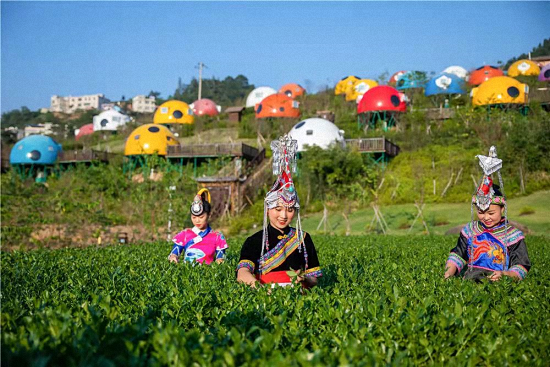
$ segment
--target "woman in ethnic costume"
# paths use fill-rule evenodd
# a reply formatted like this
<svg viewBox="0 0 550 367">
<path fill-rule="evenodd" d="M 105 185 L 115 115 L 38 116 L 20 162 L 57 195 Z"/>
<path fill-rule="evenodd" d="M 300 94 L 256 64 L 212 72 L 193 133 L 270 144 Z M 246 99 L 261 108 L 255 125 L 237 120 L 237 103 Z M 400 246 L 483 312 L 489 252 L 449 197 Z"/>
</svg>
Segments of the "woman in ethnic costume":
<svg viewBox="0 0 550 367">
<path fill-rule="evenodd" d="M 315 286 L 318 278 L 322 275 L 315 247 L 309 234 L 302 231 L 299 211 L 300 207 L 299 201 L 291 175 L 291 168 L 295 172 L 297 141 L 285 136 L 271 143 L 273 154 L 273 171 L 278 177 L 270 191 L 268 192 L 264 201 L 264 222 L 263 229 L 251 236 L 245 241 L 241 250 L 240 260 L 237 266 L 237 280 L 252 286 L 258 281 L 262 284 L 276 284 L 284 286 L 293 284 L 292 271 L 296 274 L 295 280 L 307 288 Z M 297 228 L 290 227 L 290 223 L 297 214 Z"/>
<path fill-rule="evenodd" d="M 503 184 L 500 171 L 503 161 L 497 158 L 496 148 L 492 146 L 489 152 L 489 157 L 478 155 L 479 163 L 484 172 L 483 179 L 472 199 L 472 221 L 462 229 L 457 245 L 451 251 L 446 264 L 445 278 L 460 274 L 467 265 L 464 275 L 465 279 L 480 280 L 487 277 L 490 281 L 497 281 L 503 276 L 509 276 L 521 281 L 526 276 L 531 266 L 523 233 L 508 223 L 506 198 L 503 193 Z M 491 175 L 498 172 L 500 186 L 493 183 Z M 473 220 L 474 204 L 477 210 L 478 221 Z"/>
<path fill-rule="evenodd" d="M 190 209 L 192 222 L 195 227 L 183 230 L 173 238 L 174 246 L 168 258 L 169 262 L 179 262 L 180 257 L 183 253 L 184 260 L 192 263 L 197 262 L 203 264 L 210 264 L 215 260 L 217 264 L 223 262 L 225 257 L 225 252 L 228 246 L 222 233 L 217 231 L 213 231 L 209 224 L 209 220 L 211 209 L 211 198 L 208 189 L 201 189 L 195 197 Z"/>
</svg>

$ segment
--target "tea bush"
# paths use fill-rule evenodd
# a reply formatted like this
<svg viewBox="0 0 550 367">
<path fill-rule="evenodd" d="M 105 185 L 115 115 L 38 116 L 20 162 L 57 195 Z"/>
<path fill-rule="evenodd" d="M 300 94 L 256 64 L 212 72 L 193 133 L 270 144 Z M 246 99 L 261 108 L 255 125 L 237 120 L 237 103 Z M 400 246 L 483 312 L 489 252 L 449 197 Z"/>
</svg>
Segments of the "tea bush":
<svg viewBox="0 0 550 367">
<path fill-rule="evenodd" d="M 519 283 L 507 278 L 497 283 L 475 283 L 458 279 L 443 281 L 443 268 L 449 250 L 457 239 L 453 237 L 380 237 L 376 236 L 346 237 L 314 236 L 324 273 L 318 287 L 302 295 L 299 288 L 278 288 L 269 294 L 266 288 L 252 289 L 235 282 L 235 270 L 242 239 L 230 239 L 227 262 L 221 265 L 201 266 L 168 263 L 169 243 L 155 243 L 97 248 L 29 251 L 2 254 L 2 365 L 239 365 L 363 365 L 382 364 L 405 365 L 547 365 L 550 355 L 550 243 L 543 237 L 528 237 L 527 242 L 533 267 L 526 279 Z"/>
</svg>

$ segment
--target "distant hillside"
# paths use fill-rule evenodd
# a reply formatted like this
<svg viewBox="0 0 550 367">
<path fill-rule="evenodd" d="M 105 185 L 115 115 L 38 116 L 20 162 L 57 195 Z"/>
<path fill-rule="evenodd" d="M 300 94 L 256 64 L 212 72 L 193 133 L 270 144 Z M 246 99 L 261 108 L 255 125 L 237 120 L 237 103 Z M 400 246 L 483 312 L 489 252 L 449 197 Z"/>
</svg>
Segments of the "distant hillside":
<svg viewBox="0 0 550 367">
<path fill-rule="evenodd" d="M 536 57 L 550 55 L 550 38 L 546 39 L 544 39 L 544 41 L 537 46 L 532 49 L 531 53 L 531 57 Z M 510 65 L 519 60 L 524 59 L 528 59 L 529 55 L 524 53 L 516 57 L 512 58 L 505 63 L 504 68 L 506 70 L 508 69 Z"/>
</svg>

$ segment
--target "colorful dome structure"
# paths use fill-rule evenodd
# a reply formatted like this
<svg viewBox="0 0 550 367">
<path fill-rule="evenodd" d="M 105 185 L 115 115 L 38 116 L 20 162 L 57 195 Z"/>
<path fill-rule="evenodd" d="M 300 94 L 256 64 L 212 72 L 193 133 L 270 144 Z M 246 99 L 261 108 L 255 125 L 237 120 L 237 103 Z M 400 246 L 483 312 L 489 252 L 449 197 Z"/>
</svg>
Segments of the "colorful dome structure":
<svg viewBox="0 0 550 367">
<path fill-rule="evenodd" d="M 216 103 L 209 99 L 203 98 L 192 103 L 190 106 L 193 110 L 195 116 L 214 116 L 218 115 L 221 110 L 221 106 L 215 104 Z"/>
<path fill-rule="evenodd" d="M 522 75 L 525 76 L 538 76 L 541 70 L 539 66 L 534 62 L 530 60 L 525 59 L 519 60 L 513 63 L 508 69 L 507 76 L 514 77 Z"/>
<path fill-rule="evenodd" d="M 468 71 L 464 68 L 463 67 L 454 65 L 455 66 L 450 66 L 445 69 L 442 73 L 444 73 L 453 74 L 462 79 L 466 79 L 468 75 Z"/>
<path fill-rule="evenodd" d="M 306 90 L 301 86 L 298 84 L 292 83 L 291 83 L 283 85 L 279 90 L 279 93 L 282 93 L 293 99 L 304 94 L 305 94 Z"/>
<path fill-rule="evenodd" d="M 164 103 L 157 108 L 154 114 L 153 121 L 156 124 L 190 124 L 194 123 L 194 118 L 193 111 L 190 106 L 186 103 L 182 101 L 176 100 L 169 100 Z"/>
<path fill-rule="evenodd" d="M 550 82 L 550 64 L 547 64 L 542 68 L 540 74 L 539 72 L 538 80 L 541 81 L 545 81 Z"/>
<path fill-rule="evenodd" d="M 388 82 L 388 85 L 393 86 L 395 86 L 399 78 L 400 77 L 406 73 L 408 72 L 403 70 L 395 73 L 391 76 Z"/>
<path fill-rule="evenodd" d="M 499 76 L 504 76 L 504 72 L 500 69 L 496 67 L 488 65 L 480 67 L 471 72 L 468 81 L 469 85 L 479 85 L 491 78 Z"/>
<path fill-rule="evenodd" d="M 356 108 L 359 116 L 359 123 L 367 128 L 370 126 L 374 128 L 377 121 L 384 121 L 384 129 L 396 125 L 396 117 L 398 114 L 406 111 L 406 96 L 401 92 L 390 86 L 375 86 L 366 92 Z"/>
<path fill-rule="evenodd" d="M 464 88 L 464 80 L 454 74 L 447 73 L 443 73 L 436 76 L 429 81 L 426 86 L 425 91 L 426 96 L 440 95 L 461 94 L 465 94 L 466 92 Z"/>
<path fill-rule="evenodd" d="M 117 131 L 118 128 L 126 125 L 126 124 L 132 120 L 129 116 L 114 109 L 113 109 L 102 112 L 93 117 L 93 131 Z"/>
<path fill-rule="evenodd" d="M 167 153 L 168 146 L 176 146 L 180 145 L 173 133 L 165 126 L 158 124 L 146 124 L 134 129 L 127 139 L 124 151 L 124 156 L 136 156 L 157 154 L 164 157 Z"/>
<path fill-rule="evenodd" d="M 360 78 L 356 76 L 351 75 L 341 79 L 336 85 L 335 88 L 335 95 L 347 94 L 353 86 L 356 81 L 360 79 Z"/>
<path fill-rule="evenodd" d="M 53 165 L 56 161 L 60 152 L 62 152 L 62 147 L 50 137 L 41 135 L 31 135 L 22 139 L 15 144 L 10 153 L 10 164 L 15 165 Z"/>
<path fill-rule="evenodd" d="M 339 129 L 336 125 L 329 121 L 321 118 L 309 118 L 299 122 L 290 130 L 289 135 L 291 135 L 293 139 L 297 140 L 298 146 L 298 152 L 301 152 L 307 149 L 307 146 L 317 146 L 323 149 L 326 149 L 335 143 L 344 143 L 344 131 Z"/>
<path fill-rule="evenodd" d="M 425 74 L 417 71 L 409 71 L 399 77 L 396 84 L 396 88 L 399 90 L 403 90 L 417 88 L 423 88 L 426 83 Z"/>
<path fill-rule="evenodd" d="M 274 89 L 266 86 L 262 86 L 262 87 L 255 88 L 255 89 L 251 91 L 247 97 L 246 104 L 245 103 L 246 108 L 248 108 L 253 107 L 255 111 L 256 110 L 256 106 L 262 102 L 262 100 L 269 96 L 277 93 L 278 92 Z"/>
<path fill-rule="evenodd" d="M 277 93 L 269 96 L 262 100 L 260 104 L 257 106 L 256 113 L 256 119 L 269 118 L 299 118 L 300 114 L 299 103 L 286 95 L 281 93 Z"/>
<path fill-rule="evenodd" d="M 369 89 L 378 85 L 376 81 L 368 79 L 360 79 L 355 81 L 353 85 L 346 94 L 346 101 L 356 101 L 358 104 L 362 97 Z"/>
<path fill-rule="evenodd" d="M 88 124 L 84 125 L 79 129 L 75 130 L 75 138 L 77 141 L 84 136 L 90 135 L 93 134 L 94 130 L 93 122 L 92 124 Z"/>
<path fill-rule="evenodd" d="M 471 92 L 472 102 L 474 106 L 500 105 L 507 104 L 523 104 L 527 103 L 528 87 L 526 84 L 521 83 L 515 79 L 507 76 L 499 76 L 491 78 L 476 88 L 473 88 Z"/>
</svg>

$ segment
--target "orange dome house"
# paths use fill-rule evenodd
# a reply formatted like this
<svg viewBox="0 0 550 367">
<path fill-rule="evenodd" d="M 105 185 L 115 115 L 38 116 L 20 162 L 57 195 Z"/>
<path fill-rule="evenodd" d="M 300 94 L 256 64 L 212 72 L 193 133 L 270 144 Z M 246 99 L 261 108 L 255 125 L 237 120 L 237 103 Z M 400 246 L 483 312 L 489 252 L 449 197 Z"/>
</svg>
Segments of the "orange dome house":
<svg viewBox="0 0 550 367">
<path fill-rule="evenodd" d="M 157 124 L 146 124 L 137 128 L 131 133 L 127 139 L 124 152 L 124 156 L 136 156 L 157 154 L 162 156 L 166 156 L 168 146 L 176 145 L 180 145 L 177 139 L 169 129 L 165 126 Z"/>
<path fill-rule="evenodd" d="M 275 118 L 299 118 L 300 114 L 299 105 L 300 104 L 292 99 L 285 94 L 277 93 L 278 94 L 271 95 L 263 99 L 256 109 L 256 118 L 258 119 L 274 117 Z"/>
<path fill-rule="evenodd" d="M 471 85 L 479 85 L 493 77 L 502 76 L 504 75 L 504 72 L 498 68 L 493 66 L 487 65 L 480 67 L 471 72 L 468 82 Z"/>
<path fill-rule="evenodd" d="M 349 90 L 353 87 L 353 85 L 356 81 L 360 79 L 359 77 L 350 75 L 341 79 L 336 85 L 335 90 L 335 95 L 346 94 L 347 94 Z"/>
<path fill-rule="evenodd" d="M 519 75 L 528 76 L 538 76 L 541 70 L 539 66 L 533 61 L 524 59 L 525 60 L 519 60 L 513 63 L 508 69 L 508 76 L 512 77 L 521 76 Z"/>
<path fill-rule="evenodd" d="M 158 107 L 155 112 L 153 119 L 154 124 L 190 124 L 194 123 L 193 111 L 188 104 L 182 101 L 176 100 L 169 100 Z"/>
<path fill-rule="evenodd" d="M 291 83 L 283 85 L 279 90 L 279 93 L 282 93 L 293 99 L 304 94 L 305 94 L 306 90 L 301 86 L 298 84 L 292 83 Z"/>
<path fill-rule="evenodd" d="M 494 77 L 481 84 L 478 88 L 473 88 L 471 92 L 472 104 L 475 106 L 500 105 L 505 104 L 524 104 L 527 102 L 528 86 L 511 77 L 503 76 Z"/>
</svg>

